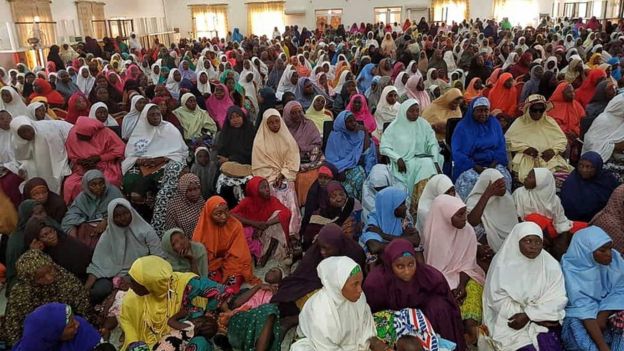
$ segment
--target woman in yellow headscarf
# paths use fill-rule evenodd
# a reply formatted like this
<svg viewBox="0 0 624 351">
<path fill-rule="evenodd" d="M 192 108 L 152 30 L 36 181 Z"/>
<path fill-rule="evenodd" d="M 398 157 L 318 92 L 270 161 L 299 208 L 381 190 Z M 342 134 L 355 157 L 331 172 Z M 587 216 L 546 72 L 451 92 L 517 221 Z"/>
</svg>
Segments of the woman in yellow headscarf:
<svg viewBox="0 0 624 351">
<path fill-rule="evenodd" d="M 428 106 L 424 110 L 422 113 L 422 117 L 429 122 L 436 133 L 436 136 L 439 141 L 444 141 L 446 134 L 446 124 L 449 118 L 461 118 L 462 114 L 460 106 L 464 98 L 463 94 L 458 88 L 452 88 L 435 100 Z"/>
</svg>

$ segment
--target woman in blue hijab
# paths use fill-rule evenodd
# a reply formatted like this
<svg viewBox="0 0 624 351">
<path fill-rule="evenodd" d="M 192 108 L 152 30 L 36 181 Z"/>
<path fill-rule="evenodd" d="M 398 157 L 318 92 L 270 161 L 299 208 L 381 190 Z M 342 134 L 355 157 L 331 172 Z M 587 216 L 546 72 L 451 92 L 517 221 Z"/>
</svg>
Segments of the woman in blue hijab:
<svg viewBox="0 0 624 351">
<path fill-rule="evenodd" d="M 487 168 L 495 168 L 503 174 L 507 186 L 507 190 L 511 192 L 511 176 L 507 168 L 508 162 L 505 138 L 500 124 L 497 119 L 490 115 L 490 101 L 484 97 L 480 97 L 473 100 L 465 114 L 456 127 L 451 138 L 452 156 L 454 164 L 452 178 L 455 182 L 456 189 L 461 198 L 465 200 L 478 180 L 480 173 Z"/>
<path fill-rule="evenodd" d="M 234 28 L 233 31 L 232 35 L 232 39 L 234 42 L 238 42 L 240 43 L 242 42 L 244 38 L 242 34 L 240 32 L 239 28 Z"/>
<path fill-rule="evenodd" d="M 365 65 L 357 77 L 357 87 L 359 92 L 364 93 L 370 88 L 374 77 L 373 71 L 376 65 L 372 63 L 368 63 L 370 64 Z"/>
<path fill-rule="evenodd" d="M 564 208 L 566 216 L 569 220 L 588 222 L 601 210 L 605 207 L 612 193 L 619 184 L 613 173 L 603 169 L 603 161 L 599 153 L 589 151 L 582 155 L 575 170 L 567 177 L 562 186 L 560 194 L 561 202 Z"/>
<path fill-rule="evenodd" d="M 613 249 L 612 239 L 600 228 L 595 226 L 591 226 L 575 233 L 568 249 L 562 258 L 562 265 L 565 281 L 566 291 L 569 299 L 562 329 L 562 339 L 566 350 L 570 351 L 605 350 L 619 351 L 624 350 L 623 324 L 624 314 L 624 260 L 621 254 Z"/>
<path fill-rule="evenodd" d="M 617 81 L 618 81 L 622 78 L 622 74 L 620 65 L 620 61 L 619 57 L 611 57 L 607 62 L 612 68 L 611 72 L 611 76 Z"/>
<path fill-rule="evenodd" d="M 14 351 L 67 351 L 92 350 L 99 342 L 101 337 L 96 329 L 83 318 L 74 315 L 70 306 L 65 304 L 53 302 L 41 306 L 36 309 L 27 316 L 24 323 L 24 329 L 22 338 L 13 348 Z"/>
</svg>

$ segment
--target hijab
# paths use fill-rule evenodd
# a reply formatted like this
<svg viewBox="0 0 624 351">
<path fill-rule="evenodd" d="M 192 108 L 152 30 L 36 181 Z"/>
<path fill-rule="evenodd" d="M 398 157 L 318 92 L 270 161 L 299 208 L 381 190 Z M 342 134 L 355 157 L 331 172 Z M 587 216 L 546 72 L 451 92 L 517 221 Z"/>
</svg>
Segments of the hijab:
<svg viewBox="0 0 624 351">
<path fill-rule="evenodd" d="M 108 108 L 106 104 L 102 102 L 97 102 L 91 106 L 88 117 L 92 119 L 96 119 L 97 121 L 96 113 L 98 109 L 102 108 L 106 109 L 108 115 L 107 119 L 104 123 L 105 126 L 110 127 L 118 127 L 119 125 L 117 121 L 108 113 Z"/>
<path fill-rule="evenodd" d="M 367 132 L 372 133 L 377 129 L 375 119 L 369 110 L 367 100 L 365 96 L 361 94 L 354 94 L 351 98 L 345 110 L 350 111 L 357 121 L 363 122 Z M 353 106 L 356 99 L 360 99 L 359 100 L 361 104 L 361 108 L 356 112 L 353 111 L 354 106 Z"/>
<path fill-rule="evenodd" d="M 137 110 L 136 105 L 141 99 L 146 99 L 141 95 L 137 94 L 131 98 L 131 102 L 130 111 L 124 118 L 122 122 L 121 135 L 122 139 L 127 140 L 129 139 L 137 125 L 140 117 L 141 116 L 141 112 Z"/>
<path fill-rule="evenodd" d="M 439 123 L 446 123 L 451 118 L 461 118 L 462 114 L 461 110 L 459 106 L 453 110 L 449 109 L 448 105 L 457 98 L 463 98 L 463 94 L 458 88 L 452 88 L 431 103 L 426 109 L 422 110 L 422 117 L 432 125 Z M 444 133 L 436 133 L 438 139 L 443 139 Z"/>
<path fill-rule="evenodd" d="M 5 86 L 0 89 L 0 93 L 3 91 L 8 91 L 11 95 L 11 99 L 12 99 L 10 103 L 6 103 L 0 99 L 0 110 L 5 110 L 10 113 L 13 118 L 20 116 L 24 116 L 29 114 L 28 108 L 21 96 L 17 92 L 16 90 L 9 86 Z"/>
<path fill-rule="evenodd" d="M 69 98 L 68 103 L 68 109 L 67 114 L 65 117 L 65 121 L 74 124 L 76 123 L 79 117 L 84 116 L 88 116 L 90 112 L 91 104 L 87 96 L 80 92 L 76 92 Z M 81 110 L 78 109 L 77 104 L 79 99 L 82 99 L 85 104 L 85 108 Z"/>
<path fill-rule="evenodd" d="M 61 106 L 65 104 L 65 99 L 58 91 L 54 90 L 52 86 L 49 82 L 45 80 L 40 78 L 36 78 L 33 84 L 38 86 L 42 92 L 38 93 L 33 92 L 28 99 L 33 99 L 39 96 L 45 97 L 51 105 Z"/>
<path fill-rule="evenodd" d="M 355 118 L 352 112 L 345 110 L 338 115 L 335 120 L 333 125 L 333 129 L 329 136 L 325 152 L 326 159 L 337 168 L 339 172 L 343 172 L 358 165 L 361 156 L 363 152 L 364 140 L 365 136 L 364 131 L 358 130 L 352 131 L 347 129 L 346 124 L 346 120 L 349 116 Z"/>
<path fill-rule="evenodd" d="M 219 135 L 217 145 L 218 155 L 226 158 L 230 161 L 245 164 L 251 164 L 253 147 L 256 130 L 249 120 L 247 115 L 239 106 L 231 106 L 228 109 L 226 118 L 223 129 Z M 232 126 L 230 120 L 235 113 L 243 117 L 243 125 L 237 129 Z"/>
<path fill-rule="evenodd" d="M 369 214 L 367 220 L 367 225 L 371 226 L 375 226 L 381 229 L 386 234 L 398 237 L 403 234 L 402 218 L 396 216 L 395 211 L 398 207 L 405 203 L 408 195 L 406 191 L 398 187 L 390 186 L 378 192 L 375 198 L 375 206 L 374 211 Z"/>
<path fill-rule="evenodd" d="M 217 154 L 210 151 L 207 147 L 201 146 L 196 148 L 194 154 L 194 161 L 190 169 L 191 173 L 195 174 L 199 179 L 203 198 L 206 199 L 211 195 L 214 189 L 215 178 L 217 174 L 217 166 L 210 158 L 207 165 L 203 165 L 199 164 L 198 160 L 198 156 L 201 151 L 205 152 L 211 157 Z"/>
<path fill-rule="evenodd" d="M 219 100 L 214 93 L 206 99 L 206 108 L 209 114 L 216 122 L 220 129 L 222 129 L 226 118 L 228 109 L 234 105 L 230 96 L 228 88 L 225 84 L 215 84 L 215 92 L 217 87 L 221 87 L 223 89 L 224 93 L 223 97 Z"/>
<path fill-rule="evenodd" d="M 162 250 L 165 255 L 165 258 L 171 265 L 174 272 L 192 272 L 192 266 L 190 260 L 186 257 L 181 256 L 174 249 L 171 242 L 171 238 L 174 234 L 179 233 L 186 235 L 182 229 L 178 228 L 173 228 L 164 232 L 162 239 Z M 209 272 L 205 270 L 208 268 L 207 253 L 205 247 L 200 243 L 190 241 L 190 249 L 189 253 L 193 256 L 193 259 L 197 264 L 200 276 L 208 276 Z"/>
<path fill-rule="evenodd" d="M 165 84 L 167 89 L 174 99 L 177 100 L 180 98 L 180 83 L 182 80 L 181 78 L 180 82 L 179 82 L 174 79 L 175 72 L 178 72 L 178 69 L 174 68 L 170 70 L 168 77 Z"/>
<path fill-rule="evenodd" d="M 305 115 L 308 120 L 312 121 L 320 133 L 324 132 L 323 131 L 325 121 L 332 121 L 331 116 L 327 114 L 324 106 L 320 111 L 315 109 L 314 105 L 317 99 L 324 99 L 327 101 L 323 95 L 316 95 L 309 107 L 305 112 Z"/>
<path fill-rule="evenodd" d="M 406 83 L 406 94 L 408 98 L 415 99 L 418 103 L 421 109 L 426 109 L 431 103 L 430 97 L 428 93 L 424 90 L 420 91 L 417 87 L 418 85 L 423 79 L 422 75 L 419 70 L 411 76 Z"/>
<path fill-rule="evenodd" d="M 294 181 L 299 170 L 300 164 L 299 148 L 284 121 L 280 116 L 279 111 L 274 109 L 270 109 L 264 112 L 262 124 L 255 137 L 253 145 L 252 162 L 252 175 L 264 177 L 272 184 L 281 174 L 287 181 Z M 280 127 L 279 131 L 275 133 L 268 128 L 268 119 L 273 116 L 278 116 L 280 123 Z"/>
<path fill-rule="evenodd" d="M 605 163 L 613 156 L 616 144 L 624 140 L 624 94 L 618 94 L 609 102 L 604 110 L 594 121 L 585 135 L 582 152 L 593 151 L 599 153 Z"/>
<path fill-rule="evenodd" d="M 196 202 L 190 202 L 187 196 L 187 190 L 191 185 L 195 185 L 201 188 L 200 180 L 194 173 L 187 173 L 179 177 L 177 190 L 173 196 L 169 201 L 167 205 L 166 222 L 165 226 L 174 226 L 180 228 L 186 236 L 190 237 L 193 233 L 204 204 L 204 200 L 201 196 Z"/>
<path fill-rule="evenodd" d="M 398 90 L 393 86 L 386 86 L 383 90 L 375 111 L 375 120 L 378 133 L 381 132 L 385 123 L 392 122 L 396 118 L 399 111 L 400 104 L 397 100 L 392 106 L 387 101 L 387 97 L 392 91 L 396 92 L 398 96 L 402 96 L 398 92 Z"/>
<path fill-rule="evenodd" d="M 322 139 L 318 130 L 314 124 L 314 122 L 310 120 L 304 115 L 298 123 L 294 122 L 291 116 L 291 110 L 297 106 L 304 109 L 298 101 L 290 101 L 284 106 L 283 119 L 291 134 L 298 146 L 301 154 L 312 152 L 315 148 L 320 150 L 322 143 Z"/>
<path fill-rule="evenodd" d="M 590 70 L 588 75 L 583 82 L 580 87 L 576 90 L 575 94 L 575 98 L 584 108 L 589 103 L 593 96 L 596 90 L 596 87 L 599 81 L 603 80 L 607 77 L 605 71 L 599 68 L 595 68 Z"/>
<path fill-rule="evenodd" d="M 180 122 L 184 130 L 184 140 L 191 140 L 201 138 L 204 134 L 204 130 L 211 134 L 217 133 L 217 126 L 214 120 L 210 117 L 206 111 L 201 108 L 199 104 L 196 104 L 194 110 L 189 109 L 186 104 L 189 99 L 192 98 L 198 99 L 191 93 L 182 94 L 180 107 L 173 111 Z"/>
<path fill-rule="evenodd" d="M 624 186 L 619 185 L 612 193 L 605 207 L 591 220 L 590 224 L 600 227 L 609 234 L 613 241 L 615 249 L 621 253 L 624 252 L 624 221 L 621 215 L 624 210 Z"/>
<path fill-rule="evenodd" d="M 491 103 L 491 110 L 500 110 L 504 113 L 510 116 L 515 116 L 517 112 L 517 89 L 514 84 L 509 89 L 504 86 L 506 81 L 514 78 L 510 73 L 502 73 L 499 77 L 491 91 L 489 93 L 488 97 Z"/>
<path fill-rule="evenodd" d="M 440 195 L 445 194 L 451 189 L 454 188 L 454 184 L 449 177 L 443 174 L 438 174 L 429 179 L 419 199 L 417 209 L 416 228 L 419 233 L 423 233 L 426 220 L 431 209 L 432 202 Z"/>
<path fill-rule="evenodd" d="M 572 133 L 578 137 L 580 134 L 580 123 L 583 116 L 585 116 L 585 110 L 579 102 L 573 99 L 573 100 L 569 102 L 565 100 L 564 93 L 565 89 L 572 86 L 567 82 L 561 82 L 557 87 L 551 96 L 549 100 L 552 103 L 553 107 L 548 113 L 559 125 L 564 133 Z"/>
</svg>

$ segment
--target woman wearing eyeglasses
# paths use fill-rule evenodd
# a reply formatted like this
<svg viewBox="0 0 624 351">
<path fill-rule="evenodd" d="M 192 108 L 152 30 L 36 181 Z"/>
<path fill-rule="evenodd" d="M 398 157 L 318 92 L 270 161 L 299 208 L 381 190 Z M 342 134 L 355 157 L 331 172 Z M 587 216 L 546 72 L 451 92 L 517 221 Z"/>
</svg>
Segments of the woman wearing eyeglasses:
<svg viewBox="0 0 624 351">
<path fill-rule="evenodd" d="M 555 120 L 547 115 L 547 112 L 553 105 L 545 100 L 544 96 L 535 94 L 528 97 L 524 104 L 524 114 L 515 121 L 505 135 L 508 150 L 511 154 L 511 168 L 521 183 L 533 168 L 547 168 L 554 173 L 568 173 L 573 169 L 562 155 L 567 145 L 567 138 Z"/>
</svg>

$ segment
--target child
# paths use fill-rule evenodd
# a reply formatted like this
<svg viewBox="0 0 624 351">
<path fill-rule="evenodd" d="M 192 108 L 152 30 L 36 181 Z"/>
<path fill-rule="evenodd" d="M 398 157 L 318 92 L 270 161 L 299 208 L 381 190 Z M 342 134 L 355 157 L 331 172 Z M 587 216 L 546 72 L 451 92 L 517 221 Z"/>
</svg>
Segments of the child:
<svg viewBox="0 0 624 351">
<path fill-rule="evenodd" d="M 111 332 L 118 326 L 118 318 L 121 313 L 121 306 L 123 298 L 129 290 L 130 285 L 127 277 L 114 277 L 113 280 L 114 293 L 111 293 L 107 299 L 102 304 L 102 312 L 104 320 L 100 332 L 104 341 L 109 341 Z"/>
<path fill-rule="evenodd" d="M 398 351 L 423 351 L 423 347 L 421 343 L 418 338 L 412 335 L 402 335 L 397 341 L 394 348 Z"/>
<path fill-rule="evenodd" d="M 197 148 L 195 151 L 195 161 L 191 167 L 191 172 L 199 177 L 202 195 L 204 199 L 207 199 L 214 194 L 214 186 L 217 167 L 211 163 L 210 152 L 208 148 L 203 146 Z"/>
</svg>

